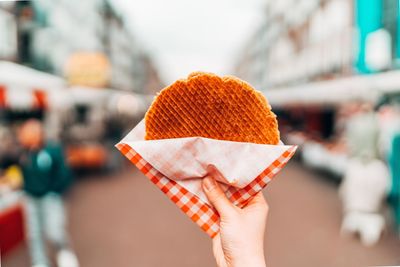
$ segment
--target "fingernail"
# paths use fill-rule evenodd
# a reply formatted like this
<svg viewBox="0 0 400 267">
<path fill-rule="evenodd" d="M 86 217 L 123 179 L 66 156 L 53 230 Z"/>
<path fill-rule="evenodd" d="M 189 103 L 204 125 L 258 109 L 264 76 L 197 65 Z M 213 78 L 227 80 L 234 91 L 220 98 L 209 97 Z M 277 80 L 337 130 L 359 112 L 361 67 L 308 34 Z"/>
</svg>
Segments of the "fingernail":
<svg viewBox="0 0 400 267">
<path fill-rule="evenodd" d="M 203 184 L 206 190 L 210 191 L 212 189 L 216 186 L 216 183 L 214 179 L 208 176 L 203 179 Z"/>
<path fill-rule="evenodd" d="M 230 183 L 230 185 L 236 185 L 238 183 L 238 179 L 233 179 Z"/>
</svg>

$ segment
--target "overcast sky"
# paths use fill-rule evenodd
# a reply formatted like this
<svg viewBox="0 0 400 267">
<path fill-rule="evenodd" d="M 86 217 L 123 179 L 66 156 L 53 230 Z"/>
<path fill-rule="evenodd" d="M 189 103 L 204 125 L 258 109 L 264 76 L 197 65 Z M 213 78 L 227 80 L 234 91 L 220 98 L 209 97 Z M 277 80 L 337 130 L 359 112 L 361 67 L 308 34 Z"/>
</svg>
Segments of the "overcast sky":
<svg viewBox="0 0 400 267">
<path fill-rule="evenodd" d="M 200 1 L 190 0 L 113 0 L 114 4 L 127 19 L 139 41 L 151 55 L 157 66 L 164 81 L 168 83 L 185 76 L 192 71 L 200 70 L 214 72 L 220 74 L 232 73 L 234 64 L 238 57 L 239 53 L 256 29 L 262 17 L 263 7 L 266 0 L 204 0 Z"/>
</svg>

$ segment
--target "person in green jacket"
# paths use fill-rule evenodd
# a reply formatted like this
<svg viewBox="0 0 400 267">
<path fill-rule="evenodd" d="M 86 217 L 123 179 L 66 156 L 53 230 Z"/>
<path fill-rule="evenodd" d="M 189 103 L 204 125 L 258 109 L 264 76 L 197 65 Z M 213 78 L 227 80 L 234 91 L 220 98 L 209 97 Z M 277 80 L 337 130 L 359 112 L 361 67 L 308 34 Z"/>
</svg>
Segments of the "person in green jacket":
<svg viewBox="0 0 400 267">
<path fill-rule="evenodd" d="M 63 151 L 61 146 L 54 142 L 46 142 L 44 136 L 44 131 L 42 123 L 37 120 L 29 120 L 22 125 L 18 131 L 18 139 L 22 147 L 19 162 L 22 170 L 24 181 L 23 188 L 25 192 L 28 237 L 32 266 L 39 267 L 51 266 L 46 251 L 44 236 L 44 231 L 49 241 L 53 244 L 57 252 L 57 262 L 59 267 L 77 267 L 78 263 L 77 258 L 70 248 L 66 230 L 66 219 L 62 195 L 68 190 L 72 183 L 72 176 L 70 171 L 66 164 Z"/>
</svg>

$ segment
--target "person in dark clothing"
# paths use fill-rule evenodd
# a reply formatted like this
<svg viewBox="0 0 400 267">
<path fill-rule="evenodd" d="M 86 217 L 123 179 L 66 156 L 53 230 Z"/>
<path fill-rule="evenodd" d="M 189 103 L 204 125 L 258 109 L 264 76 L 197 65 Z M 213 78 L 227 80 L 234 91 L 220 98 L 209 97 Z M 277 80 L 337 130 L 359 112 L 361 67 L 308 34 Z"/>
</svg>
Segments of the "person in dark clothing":
<svg viewBox="0 0 400 267">
<path fill-rule="evenodd" d="M 57 143 L 48 143 L 41 148 L 36 150 L 26 151 L 23 153 L 22 164 L 22 169 L 24 177 L 24 191 L 34 197 L 41 197 L 51 192 L 59 194 L 62 194 L 67 191 L 72 183 L 72 176 L 64 161 L 63 149 Z"/>
<path fill-rule="evenodd" d="M 77 258 L 70 248 L 66 232 L 65 213 L 63 203 L 62 194 L 68 190 L 72 183 L 72 176 L 65 162 L 62 147 L 56 143 L 46 143 L 44 139 L 44 131 L 41 122 L 36 120 L 29 120 L 21 126 L 18 132 L 18 139 L 23 148 L 20 157 L 20 164 L 24 179 L 24 187 L 26 204 L 28 236 L 32 265 L 36 267 L 46 267 L 50 265 L 46 252 L 44 238 L 44 231 L 49 240 L 55 247 L 57 251 L 57 263 L 59 267 L 77 267 L 78 263 Z"/>
</svg>

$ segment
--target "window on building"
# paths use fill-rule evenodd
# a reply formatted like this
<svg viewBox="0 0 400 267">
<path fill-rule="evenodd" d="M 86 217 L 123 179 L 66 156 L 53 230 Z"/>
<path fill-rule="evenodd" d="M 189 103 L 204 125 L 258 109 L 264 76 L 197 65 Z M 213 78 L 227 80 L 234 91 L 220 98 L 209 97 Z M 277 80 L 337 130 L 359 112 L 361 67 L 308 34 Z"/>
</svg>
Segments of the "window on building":
<svg viewBox="0 0 400 267">
<path fill-rule="evenodd" d="M 392 57 L 393 59 L 396 58 L 396 46 L 398 46 L 398 33 L 397 35 L 398 21 L 397 23 L 399 12 L 399 1 L 389 0 L 383 0 L 382 20 L 382 24 L 384 28 L 388 31 L 391 37 Z"/>
</svg>

